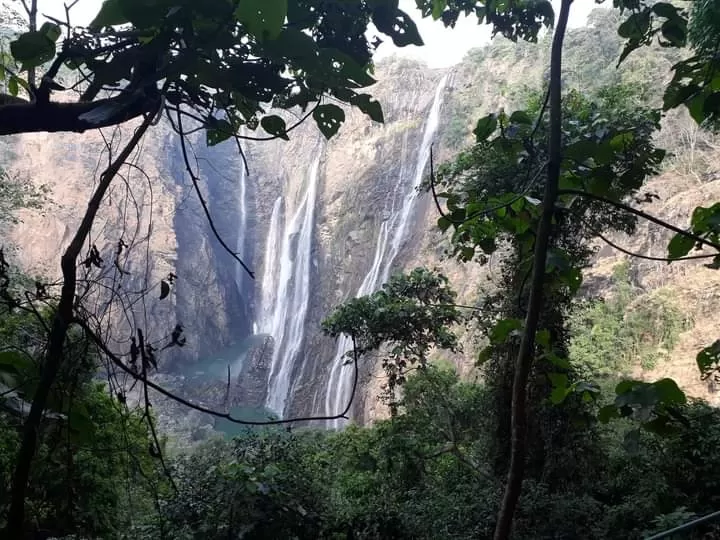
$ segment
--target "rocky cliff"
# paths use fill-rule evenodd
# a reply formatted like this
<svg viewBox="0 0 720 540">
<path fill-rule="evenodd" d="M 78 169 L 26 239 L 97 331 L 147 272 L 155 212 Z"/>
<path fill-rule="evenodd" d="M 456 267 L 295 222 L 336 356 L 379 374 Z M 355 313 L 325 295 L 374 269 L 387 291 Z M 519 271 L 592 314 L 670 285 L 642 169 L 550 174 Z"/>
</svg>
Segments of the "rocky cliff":
<svg viewBox="0 0 720 540">
<path fill-rule="evenodd" d="M 320 321 L 338 304 L 357 293 L 371 269 L 381 232 L 412 187 L 428 118 L 442 80 L 440 124 L 433 136 L 436 160 L 448 159 L 469 140 L 473 119 L 485 111 L 514 106 L 542 81 L 549 43 L 515 45 L 497 40 L 492 46 L 471 53 L 453 70 L 430 70 L 415 62 L 394 58 L 378 64 L 372 94 L 383 106 L 385 124 L 375 124 L 358 111 L 350 110 L 338 135 L 327 142 L 310 122 L 293 130 L 289 141 L 242 141 L 243 157 L 230 141 L 209 149 L 198 136 L 191 140 L 188 165 L 199 173 L 199 191 L 207 201 L 214 228 L 227 245 L 241 256 L 256 276 L 252 280 L 215 237 L 187 171 L 177 136 L 162 123 L 148 136 L 107 197 L 89 243 L 97 246 L 106 262 L 103 269 L 91 268 L 84 282 L 113 349 L 126 354 L 133 331 L 139 327 L 161 345 L 177 322 L 183 325 L 188 345 L 163 351 L 159 361 L 167 382 L 192 393 L 191 379 L 200 371 L 215 378 L 216 393 L 209 401 L 222 406 L 266 407 L 270 401 L 287 416 L 321 413 L 337 345 L 320 333 Z M 29 272 L 54 281 L 59 275 L 59 257 L 78 223 L 101 168 L 135 126 L 128 124 L 115 131 L 77 135 L 25 135 L 4 141 L 4 165 L 14 174 L 50 188 L 53 202 L 43 214 L 28 210 L 9 236 L 19 248 L 16 260 Z M 636 264 L 636 283 L 648 289 L 664 287 L 686 300 L 682 307 L 696 324 L 684 334 L 670 361 L 656 369 L 677 376 L 693 394 L 712 397 L 691 366 L 696 349 L 716 339 L 710 317 L 716 306 L 716 273 L 696 265 Z M 606 9 L 590 18 L 590 27 L 571 31 L 568 37 L 568 83 L 597 85 L 610 82 L 644 84 L 655 73 L 666 73 L 673 58 L 660 55 L 632 58 L 621 71 L 612 67 L 621 45 L 614 33 L 615 14 Z M 695 204 L 720 198 L 714 175 L 717 151 L 713 140 L 676 119 L 666 125 L 666 132 L 687 131 L 687 138 L 666 137 L 678 156 L 686 156 L 691 140 L 697 161 L 669 160 L 667 171 L 649 185 L 662 196 L 651 208 L 667 220 L 683 224 Z M 450 276 L 464 303 L 474 302 L 492 268 L 443 260 L 445 241 L 433 227 L 438 215 L 422 194 L 410 207 L 409 226 L 392 261 L 392 270 L 419 265 L 437 266 Z M 374 399 L 377 392 L 376 365 L 363 365 L 360 395 L 352 414 L 363 422 L 383 414 Z M 603 295 L 603 277 L 616 260 L 613 252 L 603 248 L 587 280 L 594 293 Z M 658 250 L 666 238 L 650 228 L 632 246 L 641 251 Z M 161 301 L 159 283 L 171 273 L 177 276 L 169 296 Z M 472 372 L 472 353 L 454 358 L 465 375 Z M 227 372 L 232 378 L 230 399 L 225 394 Z M 127 246 L 113 265 L 120 240 Z"/>
</svg>

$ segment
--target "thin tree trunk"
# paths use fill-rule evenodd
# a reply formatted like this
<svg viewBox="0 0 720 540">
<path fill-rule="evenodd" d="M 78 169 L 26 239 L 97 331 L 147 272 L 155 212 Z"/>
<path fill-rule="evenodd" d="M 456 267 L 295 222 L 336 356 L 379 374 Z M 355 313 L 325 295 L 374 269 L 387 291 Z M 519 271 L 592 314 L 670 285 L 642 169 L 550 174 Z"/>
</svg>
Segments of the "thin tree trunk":
<svg viewBox="0 0 720 540">
<path fill-rule="evenodd" d="M 534 252 L 534 258 L 527 312 L 521 341 L 516 362 L 512 391 L 510 465 L 504 494 L 498 516 L 493 540 L 508 540 L 511 534 L 514 514 L 520 496 L 524 474 L 526 455 L 527 421 L 527 385 L 534 357 L 535 337 L 539 322 L 542 304 L 546 262 L 552 228 L 552 220 L 558 193 L 561 158 L 561 93 L 562 47 L 572 0 L 562 0 L 561 8 L 553 41 L 551 55 L 551 67 L 549 87 L 550 101 L 550 123 L 548 175 L 542 204 L 543 209 L 538 226 Z"/>
<path fill-rule="evenodd" d="M 23 2 L 27 10 L 29 19 L 29 31 L 33 32 L 37 30 L 37 0 L 31 0 L 29 8 L 25 2 Z M 28 71 L 27 81 L 30 87 L 34 89 L 36 86 L 36 68 L 31 66 Z"/>
<path fill-rule="evenodd" d="M 108 188 L 122 166 L 134 150 L 151 123 L 154 115 L 148 115 L 119 155 L 102 174 L 98 186 L 88 204 L 87 210 L 73 239 L 61 259 L 63 282 L 60 299 L 48 340 L 48 346 L 45 361 L 41 369 L 40 378 L 23 431 L 22 441 L 18 454 L 12 483 L 11 502 L 7 525 L 7 537 L 12 538 L 22 538 L 23 532 L 26 491 L 32 463 L 36 451 L 39 430 L 50 392 L 63 361 L 63 351 L 68 329 L 73 318 L 76 287 L 76 274 L 77 260 L 93 224 L 102 200 Z"/>
</svg>

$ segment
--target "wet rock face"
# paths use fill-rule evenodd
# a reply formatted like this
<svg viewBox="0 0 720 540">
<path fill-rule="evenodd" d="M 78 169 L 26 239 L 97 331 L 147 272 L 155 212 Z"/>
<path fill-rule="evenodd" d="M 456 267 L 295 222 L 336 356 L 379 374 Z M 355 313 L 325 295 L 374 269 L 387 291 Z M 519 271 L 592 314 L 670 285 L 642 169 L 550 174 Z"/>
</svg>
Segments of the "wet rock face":
<svg viewBox="0 0 720 540">
<path fill-rule="evenodd" d="M 285 220 L 302 205 L 309 173 L 314 160 L 319 157 L 319 177 L 310 248 L 309 297 L 302 344 L 292 371 L 292 395 L 285 414 L 310 415 L 327 383 L 328 366 L 335 354 L 336 343 L 322 334 L 320 324 L 336 305 L 355 295 L 371 264 L 379 229 L 390 216 L 385 207 L 398 178 L 413 161 L 434 92 L 444 72 L 428 70 L 416 63 L 395 59 L 377 66 L 378 83 L 369 90 L 382 105 L 386 123 L 376 125 L 358 110 L 347 110 L 347 119 L 336 137 L 326 143 L 313 124 L 302 125 L 292 132 L 291 141 L 248 142 L 242 145 L 248 168 L 231 141 L 207 149 L 200 134 L 191 138 L 189 165 L 200 174 L 199 189 L 208 206 L 214 228 L 230 249 L 240 255 L 255 275 L 253 280 L 217 240 L 189 176 L 176 134 L 167 126 L 159 125 L 145 139 L 133 163 L 113 185 L 103 204 L 91 237 L 108 265 L 86 277 L 102 284 L 89 292 L 88 305 L 98 306 L 110 347 L 122 355 L 129 351 L 129 339 L 140 327 L 149 340 L 162 344 L 177 323 L 183 324 L 187 345 L 164 350 L 158 358 L 162 373 L 183 373 L 251 335 L 262 314 L 262 276 L 267 265 L 268 235 L 273 205 L 282 196 Z M 114 155 L 136 125 L 129 123 L 116 132 L 77 134 L 33 134 L 3 139 L 5 168 L 51 190 L 52 204 L 45 213 L 25 212 L 9 237 L 19 248 L 16 261 L 30 273 L 54 281 L 59 275 L 59 259 L 80 221 L 101 169 L 109 161 L 106 141 L 111 140 Z M 254 347 L 244 362 L 232 399 L 244 406 L 261 407 L 267 400 L 268 360 L 275 345 L 270 339 L 266 345 Z M 434 218 L 421 203 L 408 241 L 398 257 L 398 265 L 415 265 L 425 231 L 434 225 Z M 159 283 L 171 274 L 177 276 L 168 297 L 160 300 Z M 120 239 L 128 246 L 121 257 L 122 274 L 117 274 L 112 263 Z M 216 381 L 212 394 L 219 396 L 226 385 Z M 299 234 L 289 240 L 297 248 Z"/>
</svg>

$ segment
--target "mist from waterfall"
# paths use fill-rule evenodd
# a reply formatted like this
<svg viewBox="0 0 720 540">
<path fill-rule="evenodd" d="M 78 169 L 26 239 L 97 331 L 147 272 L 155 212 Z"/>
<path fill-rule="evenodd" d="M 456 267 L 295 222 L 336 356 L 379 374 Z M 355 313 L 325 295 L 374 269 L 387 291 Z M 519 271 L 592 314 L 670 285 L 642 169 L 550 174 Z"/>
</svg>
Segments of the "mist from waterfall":
<svg viewBox="0 0 720 540">
<path fill-rule="evenodd" d="M 383 214 L 390 216 L 382 222 L 378 235 L 373 262 L 355 297 L 365 296 L 372 293 L 388 280 L 392 266 L 406 239 L 418 194 L 418 188 L 422 182 L 424 172 L 430 157 L 430 148 L 438 128 L 443 94 L 449 75 L 445 75 L 437 86 L 432 105 L 425 123 L 422 141 L 415 158 L 413 176 L 408 178 L 407 140 L 404 140 L 400 175 L 394 189 L 394 196 L 390 198 Z M 343 362 L 344 354 L 353 347 L 351 339 L 342 335 L 338 340 L 337 350 L 332 362 L 324 401 L 323 416 L 339 415 L 347 405 L 353 390 L 354 370 L 352 363 Z M 338 429 L 344 425 L 345 420 L 337 419 L 332 422 L 332 428 Z"/>
<path fill-rule="evenodd" d="M 283 416 L 291 389 L 291 380 L 304 338 L 304 330 L 310 295 L 310 278 L 315 212 L 319 179 L 320 151 L 309 170 L 301 202 L 291 219 L 287 222 L 282 196 L 276 200 L 273 209 L 266 247 L 262 285 L 262 296 L 258 328 L 259 333 L 271 335 L 274 341 L 273 352 L 269 368 L 266 407 Z"/>
</svg>

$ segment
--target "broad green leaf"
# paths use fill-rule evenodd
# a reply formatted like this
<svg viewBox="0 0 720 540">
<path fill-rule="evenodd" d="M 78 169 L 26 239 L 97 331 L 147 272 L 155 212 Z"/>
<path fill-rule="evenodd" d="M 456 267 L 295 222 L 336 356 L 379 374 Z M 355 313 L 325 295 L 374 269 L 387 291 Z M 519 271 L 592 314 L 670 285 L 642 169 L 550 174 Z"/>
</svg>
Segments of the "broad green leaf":
<svg viewBox="0 0 720 540">
<path fill-rule="evenodd" d="M 61 35 L 61 29 L 57 24 L 46 22 L 40 28 L 39 32 L 45 35 L 49 39 L 53 42 L 57 41 Z"/>
<path fill-rule="evenodd" d="M 509 336 L 518 334 L 523 325 L 522 321 L 518 319 L 504 319 L 497 322 L 491 330 L 489 338 L 492 344 L 501 344 L 506 342 Z"/>
<path fill-rule="evenodd" d="M 11 77 L 9 81 L 8 82 L 8 91 L 12 96 L 17 97 L 19 92 L 18 82 L 18 78 L 16 77 Z"/>
<path fill-rule="evenodd" d="M 610 146 L 615 150 L 621 150 L 634 141 L 634 137 L 633 133 L 628 131 L 615 135 L 610 141 Z"/>
<path fill-rule="evenodd" d="M 677 259 L 686 256 L 693 248 L 695 244 L 694 240 L 683 234 L 676 233 L 668 244 L 668 257 L 671 259 Z"/>
<path fill-rule="evenodd" d="M 395 46 L 402 47 L 409 45 L 415 45 L 420 46 L 424 45 L 413 20 L 404 12 L 397 8 L 397 2 L 395 2 L 395 10 L 381 3 L 377 3 L 372 13 L 372 20 L 379 31 L 391 37 Z"/>
<path fill-rule="evenodd" d="M 11 52 L 16 61 L 20 62 L 25 70 L 26 69 L 39 66 L 53 59 L 56 52 L 56 44 L 44 34 L 38 31 L 22 33 L 16 40 L 11 42 L 10 46 Z"/>
<path fill-rule="evenodd" d="M 351 103 L 358 107 L 361 111 L 370 117 L 374 121 L 380 123 L 384 123 L 384 117 L 381 105 L 378 101 L 373 99 L 369 94 L 361 94 L 354 97 L 351 101 Z"/>
<path fill-rule="evenodd" d="M 447 0 L 433 0 L 432 9 L 432 18 L 437 21 L 441 16 L 447 5 Z"/>
<path fill-rule="evenodd" d="M 2 351 L 0 354 L 0 372 L 5 372 L 15 374 L 19 374 L 31 370 L 32 364 L 28 357 L 16 351 Z"/>
<path fill-rule="evenodd" d="M 164 299 L 165 298 L 169 295 L 170 291 L 170 287 L 167 281 L 163 280 L 162 279 L 160 284 L 161 286 L 160 300 Z"/>
<path fill-rule="evenodd" d="M 100 10 L 89 26 L 89 30 L 96 30 L 105 27 L 125 24 L 129 22 L 129 19 L 124 15 L 121 4 L 121 0 L 105 0 L 102 5 Z"/>
<path fill-rule="evenodd" d="M 208 146 L 214 146 L 228 139 L 233 136 L 234 132 L 232 125 L 226 120 L 222 119 L 223 120 L 216 120 L 212 122 L 212 126 L 206 130 L 206 142 Z"/>
<path fill-rule="evenodd" d="M 541 329 L 536 332 L 536 342 L 545 349 L 550 349 L 550 332 L 546 329 Z"/>
<path fill-rule="evenodd" d="M 279 56 L 285 56 L 296 59 L 313 59 L 318 56 L 319 49 L 316 43 L 311 36 L 295 28 L 284 28 L 280 33 L 276 39 L 267 43 L 268 48 Z"/>
<path fill-rule="evenodd" d="M 270 134 L 278 137 L 284 140 L 290 140 L 286 132 L 286 123 L 282 118 L 276 115 L 270 115 L 262 118 L 260 123 L 263 129 Z"/>
<path fill-rule="evenodd" d="M 681 390 L 673 379 L 665 378 L 651 384 L 658 396 L 660 402 L 666 405 L 684 404 L 687 400 L 685 393 Z"/>
<path fill-rule="evenodd" d="M 556 367 L 562 369 L 570 369 L 570 363 L 567 358 L 562 358 L 564 357 L 559 356 L 553 352 L 549 352 L 543 357 Z"/>
<path fill-rule="evenodd" d="M 525 125 L 533 125 L 533 120 L 530 116 L 526 111 L 519 110 L 512 113 L 509 119 L 510 122 L 513 123 Z"/>
<path fill-rule="evenodd" d="M 612 419 L 616 418 L 620 418 L 620 414 L 618 408 L 614 405 L 608 405 L 601 408 L 598 412 L 598 420 L 603 423 L 608 423 Z"/>
<path fill-rule="evenodd" d="M 485 364 L 491 357 L 494 350 L 492 347 L 483 347 L 478 354 L 476 362 L 476 366 L 481 366 Z"/>
<path fill-rule="evenodd" d="M 669 3 L 665 2 L 656 2 L 652 7 L 652 9 L 658 16 L 666 18 L 671 19 L 678 17 L 678 8 Z"/>
<path fill-rule="evenodd" d="M 491 114 L 480 119 L 479 119 L 473 132 L 477 142 L 483 142 L 496 130 L 498 122 L 495 114 Z"/>
<path fill-rule="evenodd" d="M 568 385 L 568 378 L 567 374 L 563 373 L 550 373 L 546 375 L 554 387 L 559 387 L 566 388 Z"/>
<path fill-rule="evenodd" d="M 643 11 L 634 13 L 618 27 L 618 34 L 623 38 L 635 40 L 641 40 L 650 27 L 650 13 L 647 11 Z"/>
<path fill-rule="evenodd" d="M 678 20 L 669 20 L 661 25 L 661 33 L 666 40 L 674 46 L 678 47 L 682 47 L 685 45 L 687 36 L 687 30 L 684 21 Z"/>
<path fill-rule="evenodd" d="M 239 5 L 235 12 L 237 19 L 253 34 L 261 41 L 267 38 L 274 39 L 279 36 L 286 18 L 288 9 L 287 0 L 240 0 Z"/>
<path fill-rule="evenodd" d="M 552 389 L 550 396 L 550 400 L 553 405 L 559 405 L 564 402 L 571 390 L 569 388 L 557 386 Z"/>
<path fill-rule="evenodd" d="M 443 233 L 447 231 L 447 229 L 451 227 L 452 223 L 448 218 L 443 216 L 444 217 L 439 218 L 437 223 L 439 228 Z"/>
<path fill-rule="evenodd" d="M 317 107 L 313 113 L 313 117 L 324 136 L 329 139 L 336 134 L 342 124 L 345 120 L 345 112 L 339 106 L 332 104 L 325 104 Z"/>
</svg>

